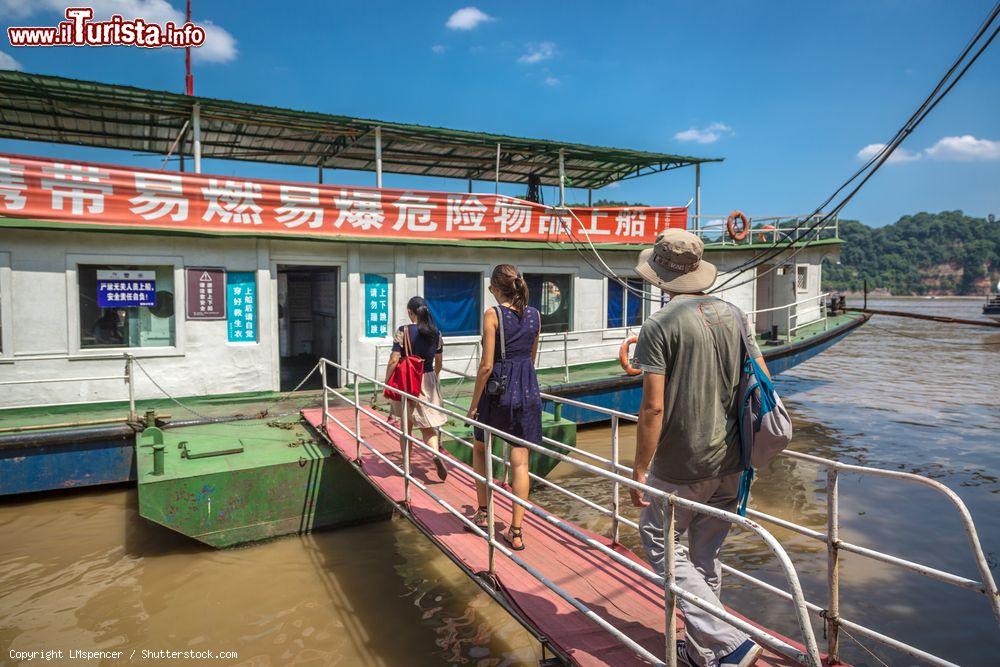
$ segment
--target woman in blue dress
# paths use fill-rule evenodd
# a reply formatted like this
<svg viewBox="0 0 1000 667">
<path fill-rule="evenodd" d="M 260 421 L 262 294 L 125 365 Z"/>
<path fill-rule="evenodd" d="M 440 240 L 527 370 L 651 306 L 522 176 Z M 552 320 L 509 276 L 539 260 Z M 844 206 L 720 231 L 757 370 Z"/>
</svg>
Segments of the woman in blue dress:
<svg viewBox="0 0 1000 667">
<path fill-rule="evenodd" d="M 528 290 L 524 278 L 512 264 L 500 264 L 493 269 L 489 289 L 499 305 L 485 311 L 483 318 L 483 351 L 468 416 L 501 431 L 538 445 L 542 445 L 541 398 L 534 362 L 537 352 L 541 321 L 538 310 L 528 305 Z M 527 500 L 529 491 L 529 448 L 513 444 L 510 456 L 510 475 L 512 490 L 520 498 Z M 503 536 L 513 550 L 523 550 L 525 545 L 521 527 L 525 509 L 515 503 L 509 530 Z M 474 469 L 485 477 L 487 453 L 483 428 L 475 430 Z M 478 510 L 473 519 L 477 526 L 486 529 L 486 484 L 477 483 Z M 503 327 L 503 351 L 501 347 L 500 327 Z"/>
</svg>

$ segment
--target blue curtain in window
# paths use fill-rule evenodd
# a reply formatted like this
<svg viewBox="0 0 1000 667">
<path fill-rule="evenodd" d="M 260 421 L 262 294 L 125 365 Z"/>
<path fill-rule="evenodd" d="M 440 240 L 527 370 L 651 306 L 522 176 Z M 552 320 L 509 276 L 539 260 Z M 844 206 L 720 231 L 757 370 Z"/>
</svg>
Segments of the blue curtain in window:
<svg viewBox="0 0 1000 667">
<path fill-rule="evenodd" d="M 474 272 L 439 271 L 426 271 L 424 275 L 424 297 L 434 320 L 443 335 L 448 336 L 479 335 L 480 331 L 479 322 L 482 309 L 481 302 L 481 274 Z"/>
<path fill-rule="evenodd" d="M 626 317 L 627 325 L 632 326 L 637 326 L 641 324 L 642 320 L 642 310 L 644 283 L 641 279 L 629 278 L 627 282 L 631 290 L 626 296 Z M 619 286 L 619 290 L 624 289 Z"/>
<path fill-rule="evenodd" d="M 623 326 L 623 293 L 624 289 L 621 284 L 612 279 L 608 279 L 607 284 L 607 326 L 611 328 Z"/>
</svg>

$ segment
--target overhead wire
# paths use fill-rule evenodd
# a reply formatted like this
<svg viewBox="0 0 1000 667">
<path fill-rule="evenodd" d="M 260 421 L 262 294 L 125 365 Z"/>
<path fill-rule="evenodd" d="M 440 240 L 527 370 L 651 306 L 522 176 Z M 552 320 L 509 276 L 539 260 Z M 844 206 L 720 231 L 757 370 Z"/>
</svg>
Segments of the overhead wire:
<svg viewBox="0 0 1000 667">
<path fill-rule="evenodd" d="M 730 289 L 750 283 L 779 268 L 778 264 L 741 282 L 731 285 L 742 273 L 776 259 L 789 250 L 794 249 L 782 262 L 786 262 L 810 246 L 818 237 L 823 225 L 840 212 L 891 156 L 902 143 L 953 88 L 994 40 L 1000 30 L 999 25 L 960 70 L 958 68 L 1000 14 L 1000 2 L 998 2 L 932 91 L 907 121 L 885 145 L 831 194 L 825 201 L 803 220 L 819 217 L 800 234 L 801 223 L 784 239 L 779 239 L 777 233 L 771 247 L 727 271 L 732 276 L 707 291 L 712 294 L 730 285 Z M 597 268 L 586 258 L 588 264 L 599 273 L 616 282 L 631 294 L 649 301 L 662 302 L 662 297 L 632 287 L 607 264 L 594 244 L 586 227 L 572 209 L 560 206 L 547 208 L 570 213 L 585 236 L 590 250 L 603 268 Z M 863 173 L 863 178 L 832 210 L 820 216 L 821 211 Z M 583 255 L 578 246 L 582 245 L 573 232 L 571 225 L 562 225 L 575 247 Z"/>
</svg>

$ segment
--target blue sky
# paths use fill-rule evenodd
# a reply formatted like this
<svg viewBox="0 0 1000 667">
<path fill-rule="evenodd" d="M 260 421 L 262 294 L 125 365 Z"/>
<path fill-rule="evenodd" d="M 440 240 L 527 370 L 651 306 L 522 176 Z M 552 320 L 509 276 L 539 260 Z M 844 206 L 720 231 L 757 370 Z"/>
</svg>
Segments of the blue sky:
<svg viewBox="0 0 1000 667">
<path fill-rule="evenodd" d="M 481 2 L 214 2 L 194 0 L 194 22 L 211 22 L 209 41 L 195 60 L 197 94 L 317 111 L 594 144 L 726 158 L 724 163 L 703 168 L 703 211 L 722 214 L 737 207 L 757 216 L 808 212 L 861 164 L 859 151 L 889 138 L 925 96 L 992 7 L 993 0 L 877 0 L 824 3 L 778 2 Z M 903 158 L 886 165 L 844 213 L 874 225 L 889 223 L 910 212 L 961 209 L 972 215 L 1000 214 L 1000 44 L 995 43 L 905 145 Z M 34 72 L 177 91 L 183 90 L 183 53 L 132 48 L 18 49 L 0 42 L 0 65 Z M 693 195 L 693 169 L 631 180 L 593 195 L 656 204 L 685 204 Z M 158 167 L 159 159 L 87 149 L 0 140 L 0 151 L 26 152 Z M 60 0 L 0 0 L 4 25 L 54 25 L 66 3 Z M 182 0 L 100 0 L 90 3 L 100 16 L 113 10 L 160 21 L 180 14 Z M 314 170 L 211 161 L 204 171 L 314 181 Z M 464 190 L 464 183 L 386 175 L 385 185 Z M 339 171 L 326 174 L 326 182 L 373 184 L 373 176 Z M 523 186 L 504 189 L 522 195 Z"/>
</svg>

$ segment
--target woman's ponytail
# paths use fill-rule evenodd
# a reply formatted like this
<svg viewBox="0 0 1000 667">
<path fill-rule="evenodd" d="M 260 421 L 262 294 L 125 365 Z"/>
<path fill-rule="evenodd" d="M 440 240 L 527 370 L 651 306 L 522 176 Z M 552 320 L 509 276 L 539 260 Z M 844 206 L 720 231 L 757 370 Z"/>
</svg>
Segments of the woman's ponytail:
<svg viewBox="0 0 1000 667">
<path fill-rule="evenodd" d="M 513 309 L 523 314 L 528 305 L 529 294 L 526 282 L 515 266 L 510 264 L 500 264 L 495 267 L 491 276 L 491 286 L 504 297 L 509 300 Z"/>
</svg>

